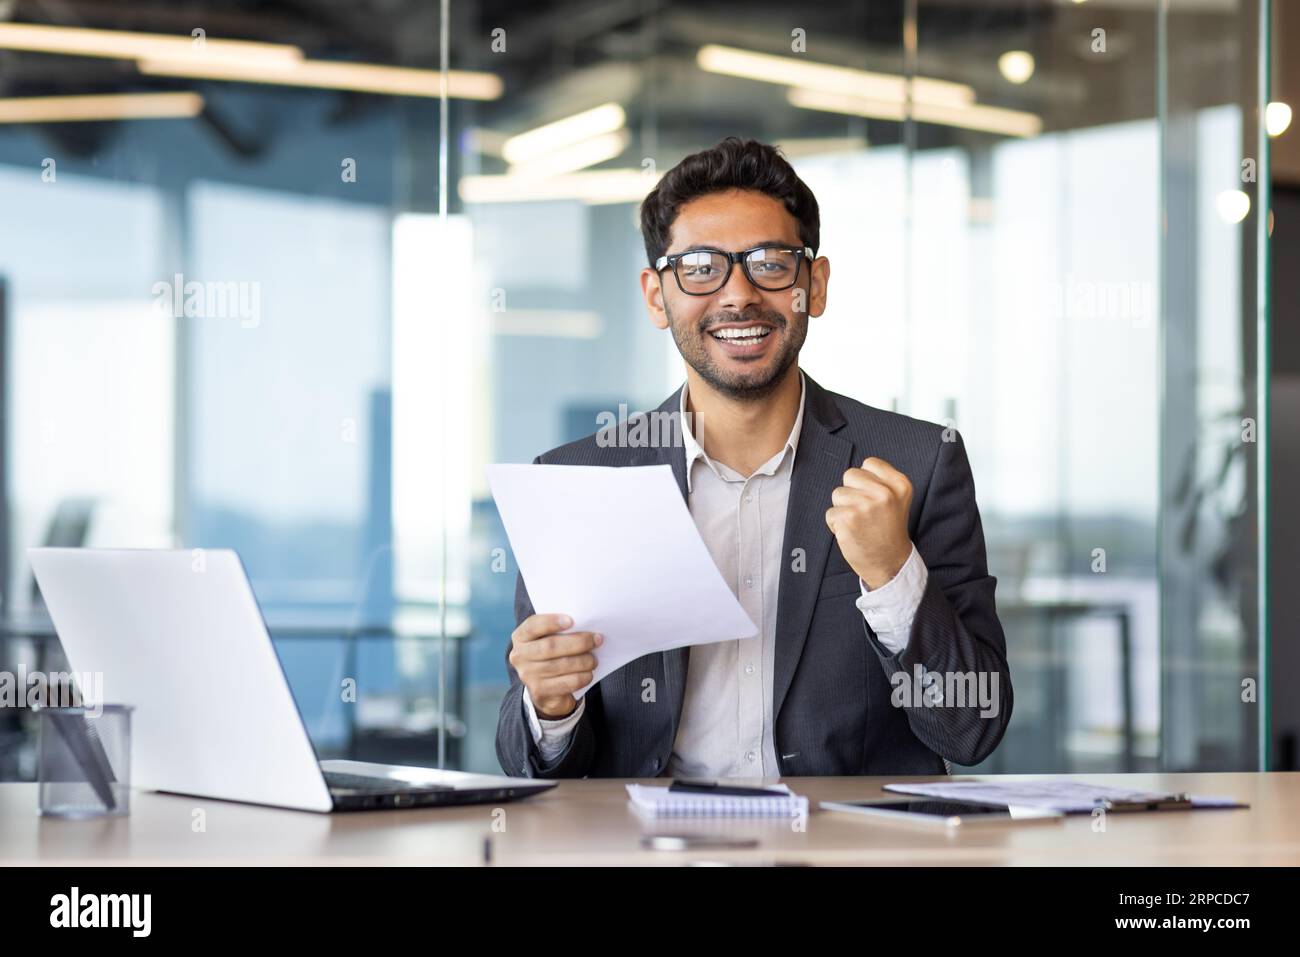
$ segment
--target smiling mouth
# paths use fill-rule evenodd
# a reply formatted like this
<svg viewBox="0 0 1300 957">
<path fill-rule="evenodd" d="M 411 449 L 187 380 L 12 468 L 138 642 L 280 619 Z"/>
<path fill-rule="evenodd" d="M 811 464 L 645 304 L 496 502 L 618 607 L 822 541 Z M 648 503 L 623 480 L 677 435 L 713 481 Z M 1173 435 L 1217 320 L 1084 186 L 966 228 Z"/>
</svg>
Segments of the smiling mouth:
<svg viewBox="0 0 1300 957">
<path fill-rule="evenodd" d="M 771 333 L 772 329 L 766 326 L 753 326 L 741 328 L 729 328 L 714 330 L 708 334 L 720 342 L 736 345 L 753 345 L 759 343 Z"/>
</svg>

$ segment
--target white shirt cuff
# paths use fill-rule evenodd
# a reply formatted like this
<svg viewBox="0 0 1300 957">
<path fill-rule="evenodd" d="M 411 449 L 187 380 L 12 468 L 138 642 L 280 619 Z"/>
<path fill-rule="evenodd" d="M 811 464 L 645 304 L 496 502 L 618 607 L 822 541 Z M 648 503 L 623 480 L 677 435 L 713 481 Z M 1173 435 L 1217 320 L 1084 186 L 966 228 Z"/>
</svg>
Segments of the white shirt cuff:
<svg viewBox="0 0 1300 957">
<path fill-rule="evenodd" d="M 559 719 L 540 719 L 537 714 L 529 692 L 526 687 L 523 695 L 525 710 L 533 738 L 544 760 L 549 761 L 560 755 L 567 746 L 569 738 L 585 709 L 585 695 L 579 700 L 576 708 L 571 714 Z"/>
<path fill-rule="evenodd" d="M 860 579 L 862 595 L 857 599 L 856 603 L 881 645 L 894 654 L 901 652 L 907 645 L 913 620 L 924 594 L 928 579 L 928 571 L 914 544 L 909 557 L 893 579 L 876 589 L 871 589 Z"/>
</svg>

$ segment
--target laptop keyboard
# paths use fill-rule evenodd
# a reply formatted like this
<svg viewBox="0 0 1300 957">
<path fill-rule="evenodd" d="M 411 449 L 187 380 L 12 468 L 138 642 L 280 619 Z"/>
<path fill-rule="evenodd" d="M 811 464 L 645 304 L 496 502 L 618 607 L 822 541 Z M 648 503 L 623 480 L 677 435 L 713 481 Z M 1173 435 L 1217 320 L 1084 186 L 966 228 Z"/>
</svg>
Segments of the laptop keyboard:
<svg viewBox="0 0 1300 957">
<path fill-rule="evenodd" d="M 343 772 L 325 771 L 324 778 L 328 787 L 355 791 L 390 792 L 417 791 L 436 791 L 453 790 L 450 786 L 429 783 L 419 784 L 372 776 L 351 774 Z"/>
</svg>

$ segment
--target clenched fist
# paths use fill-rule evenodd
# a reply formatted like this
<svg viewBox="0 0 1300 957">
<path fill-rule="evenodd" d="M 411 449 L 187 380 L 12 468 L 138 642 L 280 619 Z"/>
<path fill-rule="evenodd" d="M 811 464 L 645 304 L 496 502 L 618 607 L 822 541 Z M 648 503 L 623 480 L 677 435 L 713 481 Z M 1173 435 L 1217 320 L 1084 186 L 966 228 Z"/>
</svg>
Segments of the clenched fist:
<svg viewBox="0 0 1300 957">
<path fill-rule="evenodd" d="M 907 477 L 881 458 L 867 457 L 860 468 L 849 469 L 843 476 L 843 484 L 832 492 L 832 506 L 826 513 L 825 519 L 848 563 L 870 589 L 877 589 L 892 580 L 910 556 L 912 545 L 907 527 L 913 487 Z"/>
</svg>

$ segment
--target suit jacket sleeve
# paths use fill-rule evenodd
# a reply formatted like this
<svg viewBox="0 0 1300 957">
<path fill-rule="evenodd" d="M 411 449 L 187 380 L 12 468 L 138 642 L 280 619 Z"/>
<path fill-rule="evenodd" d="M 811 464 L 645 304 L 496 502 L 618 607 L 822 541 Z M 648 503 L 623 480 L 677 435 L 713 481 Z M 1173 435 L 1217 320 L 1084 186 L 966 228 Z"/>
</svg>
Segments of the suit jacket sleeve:
<svg viewBox="0 0 1300 957">
<path fill-rule="evenodd" d="M 525 687 L 509 660 L 511 641 L 506 642 L 506 664 L 510 685 L 501 704 L 496 739 L 497 757 L 505 773 L 514 776 L 545 778 L 571 778 L 588 776 L 596 751 L 596 733 L 594 712 L 599 710 L 598 685 L 588 690 L 582 716 L 570 735 L 566 748 L 549 762 L 543 757 L 533 737 L 524 706 Z M 520 574 L 516 583 L 515 614 L 517 625 L 533 614 L 534 609 Z M 532 464 L 539 464 L 542 457 L 536 457 Z"/>
<path fill-rule="evenodd" d="M 932 475 L 917 517 L 912 539 L 928 569 L 928 580 L 905 646 L 898 654 L 885 649 L 865 621 L 868 638 L 892 684 L 912 683 L 916 664 L 948 681 L 950 675 L 971 676 L 963 708 L 946 699 L 939 707 L 929 706 L 914 695 L 892 695 L 891 701 L 905 708 L 912 732 L 933 751 L 956 764 L 974 765 L 990 755 L 1001 739 L 1011 716 L 1013 700 L 1004 633 L 994 606 L 996 579 L 987 573 L 985 544 L 971 470 L 962 438 L 955 430 L 951 441 L 940 441 Z M 969 693 L 981 685 L 991 693 L 991 707 L 981 707 L 978 694 Z"/>
</svg>

